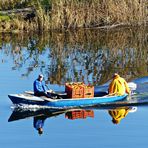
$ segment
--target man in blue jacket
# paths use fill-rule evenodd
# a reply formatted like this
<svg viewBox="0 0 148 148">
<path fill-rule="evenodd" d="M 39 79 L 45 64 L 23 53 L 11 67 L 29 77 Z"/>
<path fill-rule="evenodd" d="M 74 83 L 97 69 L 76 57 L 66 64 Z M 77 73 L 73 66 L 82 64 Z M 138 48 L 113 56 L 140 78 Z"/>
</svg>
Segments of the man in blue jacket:
<svg viewBox="0 0 148 148">
<path fill-rule="evenodd" d="M 45 96 L 49 98 L 51 98 L 51 95 L 47 93 L 47 88 L 46 90 L 45 82 L 43 80 L 43 76 L 41 73 L 35 81 L 34 81 L 33 85 L 34 91 L 34 95 L 37 96 Z"/>
</svg>

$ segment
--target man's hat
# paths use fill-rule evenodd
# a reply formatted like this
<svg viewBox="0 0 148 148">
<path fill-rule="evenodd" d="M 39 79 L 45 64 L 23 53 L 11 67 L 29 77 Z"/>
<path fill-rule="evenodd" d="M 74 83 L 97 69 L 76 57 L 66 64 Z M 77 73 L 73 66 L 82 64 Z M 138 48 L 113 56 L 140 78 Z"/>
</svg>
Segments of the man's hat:
<svg viewBox="0 0 148 148">
<path fill-rule="evenodd" d="M 43 75 L 41 74 L 39 74 L 39 78 L 43 78 Z"/>
<path fill-rule="evenodd" d="M 119 74 L 118 73 L 114 73 L 113 76 L 114 77 L 119 76 Z"/>
</svg>

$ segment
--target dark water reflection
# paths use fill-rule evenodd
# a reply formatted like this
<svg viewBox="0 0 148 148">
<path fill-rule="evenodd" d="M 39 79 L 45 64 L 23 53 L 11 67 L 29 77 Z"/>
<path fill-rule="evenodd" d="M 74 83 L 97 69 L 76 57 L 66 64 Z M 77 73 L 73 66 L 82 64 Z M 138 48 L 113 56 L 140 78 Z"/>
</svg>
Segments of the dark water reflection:
<svg viewBox="0 0 148 148">
<path fill-rule="evenodd" d="M 27 76 L 37 70 L 41 71 L 45 76 L 46 74 L 47 82 L 48 83 L 61 85 L 68 81 L 83 81 L 87 83 L 91 83 L 95 85 L 102 84 L 109 80 L 114 72 L 118 72 L 124 77 L 128 80 L 139 77 L 146 76 L 148 75 L 148 51 L 147 47 L 148 39 L 147 37 L 148 33 L 148 29 L 144 28 L 127 28 L 125 29 L 119 29 L 107 31 L 89 30 L 79 30 L 75 32 L 65 31 L 67 32 L 60 32 L 56 31 L 42 34 L 37 34 L 33 33 L 27 34 L 2 34 L 0 44 L 1 49 L 0 52 L 2 55 L 0 58 L 2 64 L 3 63 L 8 62 L 11 58 L 13 61 L 12 70 L 19 70 L 23 77 Z"/>
</svg>

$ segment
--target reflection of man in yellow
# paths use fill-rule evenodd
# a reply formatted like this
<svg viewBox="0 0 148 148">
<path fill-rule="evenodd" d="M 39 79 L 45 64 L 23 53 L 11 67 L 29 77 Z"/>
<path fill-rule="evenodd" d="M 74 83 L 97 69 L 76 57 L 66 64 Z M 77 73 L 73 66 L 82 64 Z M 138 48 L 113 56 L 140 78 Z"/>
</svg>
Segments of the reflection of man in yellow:
<svg viewBox="0 0 148 148">
<path fill-rule="evenodd" d="M 113 79 L 109 86 L 109 94 L 120 95 L 124 95 L 125 93 L 130 94 L 130 88 L 128 86 L 127 82 L 121 77 L 116 73 L 113 75 Z"/>
<path fill-rule="evenodd" d="M 108 113 L 110 114 L 112 118 L 112 122 L 115 124 L 119 124 L 121 120 L 122 119 L 126 117 L 130 109 L 128 108 L 119 108 L 117 109 L 109 110 Z"/>
</svg>

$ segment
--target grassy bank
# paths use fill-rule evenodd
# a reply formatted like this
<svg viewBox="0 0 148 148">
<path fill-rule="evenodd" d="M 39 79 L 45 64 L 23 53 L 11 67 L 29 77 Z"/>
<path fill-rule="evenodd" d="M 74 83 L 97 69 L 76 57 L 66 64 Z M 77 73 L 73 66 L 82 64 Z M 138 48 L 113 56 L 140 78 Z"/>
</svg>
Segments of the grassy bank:
<svg viewBox="0 0 148 148">
<path fill-rule="evenodd" d="M 11 30 L 20 31 L 27 31 L 34 30 L 32 31 L 38 30 L 40 31 L 53 29 L 86 28 L 92 28 L 96 27 L 101 28 L 110 28 L 118 26 L 123 26 L 147 25 L 148 17 L 147 19 L 148 12 L 147 8 L 148 4 L 147 0 L 131 0 L 133 1 L 125 0 L 68 0 L 34 0 L 30 1 L 26 0 L 7 0 L 3 1 L 0 1 L 0 10 L 6 11 L 9 10 L 31 7 L 33 11 L 28 13 L 24 13 L 8 14 L 4 17 L 9 17 L 12 19 L 6 20 L 0 20 L 0 31 L 13 31 Z"/>
</svg>

